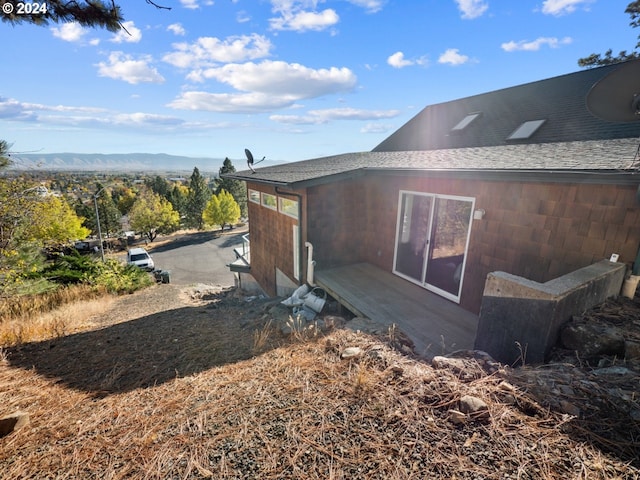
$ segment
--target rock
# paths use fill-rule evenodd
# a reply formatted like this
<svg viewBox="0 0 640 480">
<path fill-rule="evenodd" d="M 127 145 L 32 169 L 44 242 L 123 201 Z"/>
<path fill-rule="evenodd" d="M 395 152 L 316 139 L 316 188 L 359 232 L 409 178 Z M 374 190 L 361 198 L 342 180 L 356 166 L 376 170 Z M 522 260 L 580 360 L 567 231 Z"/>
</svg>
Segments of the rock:
<svg viewBox="0 0 640 480">
<path fill-rule="evenodd" d="M 627 368 L 620 366 L 613 366 L 611 367 L 600 368 L 593 371 L 594 375 L 630 375 L 634 373 Z"/>
<path fill-rule="evenodd" d="M 625 349 L 625 358 L 627 361 L 632 360 L 640 360 L 640 342 L 633 341 L 627 340 L 624 347 Z"/>
<path fill-rule="evenodd" d="M 16 431 L 30 423 L 30 418 L 28 414 L 23 412 L 15 412 L 17 413 L 0 418 L 0 437 L 3 437 L 15 431 Z"/>
<path fill-rule="evenodd" d="M 469 395 L 465 395 L 460 398 L 459 407 L 460 411 L 473 417 L 473 418 L 480 419 L 488 418 L 489 416 L 488 405 L 481 399 L 477 397 Z"/>
<path fill-rule="evenodd" d="M 342 351 L 341 356 L 342 359 L 349 359 L 359 357 L 363 354 L 363 350 L 359 347 L 347 347 Z"/>
<path fill-rule="evenodd" d="M 559 404 L 561 411 L 570 415 L 577 417 L 579 417 L 581 413 L 581 409 L 572 403 L 565 400 L 560 400 Z"/>
<path fill-rule="evenodd" d="M 586 323 L 574 323 L 567 324 L 561 331 L 560 336 L 561 343 L 565 347 L 573 351 L 577 351 L 581 356 L 592 356 L 605 354 L 612 355 L 624 356 L 625 344 L 625 340 L 622 331 L 618 328 L 614 326 L 601 323 L 592 322 Z"/>
<path fill-rule="evenodd" d="M 458 410 L 453 409 L 449 411 L 449 418 L 454 424 L 459 425 L 466 423 L 467 419 L 467 415 L 464 413 Z"/>
</svg>

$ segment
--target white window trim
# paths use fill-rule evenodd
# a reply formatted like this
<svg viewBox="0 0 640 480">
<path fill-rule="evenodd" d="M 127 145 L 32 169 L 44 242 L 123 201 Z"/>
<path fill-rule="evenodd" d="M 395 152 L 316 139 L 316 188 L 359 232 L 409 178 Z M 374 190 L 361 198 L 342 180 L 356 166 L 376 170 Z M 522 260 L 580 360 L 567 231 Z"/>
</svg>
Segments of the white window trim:
<svg viewBox="0 0 640 480">
<path fill-rule="evenodd" d="M 267 208 L 272 210 L 277 211 L 277 196 L 275 195 L 264 192 L 261 192 L 261 205 Z M 265 198 L 266 196 L 273 197 L 275 200 L 275 205 L 272 206 L 265 203 Z"/>
<path fill-rule="evenodd" d="M 254 203 L 259 204 L 261 203 L 261 196 L 259 191 L 251 189 L 248 189 L 248 200 Z M 257 194 L 257 200 L 253 198 L 252 199 L 252 194 Z"/>
<path fill-rule="evenodd" d="M 298 220 L 298 201 L 283 197 L 278 197 L 278 208 L 279 212 L 290 217 L 295 219 Z M 295 203 L 296 205 L 295 214 L 289 213 L 285 211 L 282 207 L 282 201 L 284 200 L 289 201 Z"/>
</svg>

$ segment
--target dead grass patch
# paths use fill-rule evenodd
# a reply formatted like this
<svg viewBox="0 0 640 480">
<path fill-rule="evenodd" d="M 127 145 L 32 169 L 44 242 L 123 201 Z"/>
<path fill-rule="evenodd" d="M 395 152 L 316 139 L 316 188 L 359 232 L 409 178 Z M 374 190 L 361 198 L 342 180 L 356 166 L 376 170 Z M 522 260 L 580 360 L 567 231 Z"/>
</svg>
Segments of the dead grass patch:
<svg viewBox="0 0 640 480">
<path fill-rule="evenodd" d="M 20 350 L 9 350 L 6 363 L 0 363 L 0 415 L 20 410 L 29 413 L 32 425 L 0 440 L 0 470 L 6 478 L 38 478 L 46 471 L 47 478 L 110 479 L 204 479 L 413 479 L 417 478 L 478 479 L 638 479 L 640 468 L 628 460 L 614 457 L 564 432 L 566 425 L 577 420 L 544 408 L 516 385 L 506 385 L 502 372 L 465 378 L 406 357 L 384 345 L 384 340 L 340 329 L 327 336 L 296 337 L 279 347 L 266 319 L 242 331 L 243 315 L 261 315 L 240 301 L 221 301 L 220 295 L 211 295 L 212 309 L 200 304 L 142 318 L 128 318 L 129 334 L 141 329 L 139 336 L 123 337 L 112 343 L 110 367 L 102 372 L 102 380 L 128 388 L 113 388 L 100 397 L 89 389 L 70 386 L 70 376 L 96 372 L 81 365 L 88 356 L 76 350 L 76 357 L 65 348 L 91 347 L 92 343 L 41 343 L 38 348 L 62 353 L 45 358 L 73 362 L 62 376 L 46 375 L 24 363 L 21 369 L 12 357 Z M 488 419 L 455 424 L 450 414 L 465 394 L 483 399 L 489 407 Z M 199 357 L 194 352 L 236 356 L 189 371 L 186 367 Z M 153 364 L 177 369 L 173 376 L 155 384 L 149 382 Z M 340 358 L 345 347 L 361 347 L 363 354 L 348 360 Z M 169 286 L 156 287 L 154 293 L 171 303 Z M 130 296 L 118 301 L 137 306 L 141 297 Z M 141 341 L 149 335 L 168 338 L 168 342 Z M 267 347 L 261 354 L 255 354 L 256 346 Z M 168 350 L 177 338 L 178 348 Z"/>
</svg>

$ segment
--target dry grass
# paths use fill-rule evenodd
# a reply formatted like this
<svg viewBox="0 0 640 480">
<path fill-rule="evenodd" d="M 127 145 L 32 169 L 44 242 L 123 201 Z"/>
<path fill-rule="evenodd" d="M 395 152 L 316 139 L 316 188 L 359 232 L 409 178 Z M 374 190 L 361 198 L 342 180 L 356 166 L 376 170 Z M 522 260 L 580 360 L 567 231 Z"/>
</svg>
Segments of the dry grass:
<svg viewBox="0 0 640 480">
<path fill-rule="evenodd" d="M 108 309 L 114 301 L 114 297 L 104 293 L 98 294 L 93 290 L 85 288 L 74 288 L 66 289 L 54 295 L 48 295 L 44 298 L 24 298 L 25 304 L 21 310 L 13 309 L 13 315 L 6 317 L 0 317 L 0 345 L 9 346 L 61 337 L 91 327 L 90 319 Z M 78 300 L 81 298 L 89 298 L 85 300 Z"/>
<path fill-rule="evenodd" d="M 211 296 L 216 308 L 189 307 L 129 320 L 129 331 L 117 323 L 103 329 L 105 335 L 89 332 L 4 352 L 7 360 L 0 364 L 0 415 L 22 409 L 31 415 L 31 425 L 0 440 L 0 474 L 3 478 L 100 479 L 200 479 L 411 479 L 415 478 L 500 479 L 631 479 L 640 476 L 640 470 L 626 459 L 615 458 L 563 432 L 573 418 L 546 410 L 516 387 L 504 383 L 503 372 L 476 375 L 464 381 L 448 370 L 438 370 L 389 349 L 380 339 L 339 329 L 328 336 L 303 336 L 304 327 L 291 336 L 294 341 L 272 348 L 278 339 L 267 318 L 251 324 L 240 339 L 242 314 L 260 315 L 243 304 Z M 481 397 L 489 406 L 489 419 L 457 425 L 451 421 L 451 409 L 456 409 L 463 394 Z M 111 362 L 83 365 L 89 348 L 96 357 L 107 338 L 111 335 Z M 350 360 L 340 359 L 343 349 L 358 345 L 365 354 Z M 158 377 L 154 367 L 175 368 L 175 375 Z M 43 362 L 65 359 L 69 365 L 46 369 Z M 220 361 L 220 351 L 236 353 L 233 359 Z M 152 331 L 166 342 L 146 338 Z M 187 368 L 198 357 L 201 362 L 199 368 Z M 103 381 L 102 392 L 92 388 Z M 147 320 L 156 330 L 145 330 Z M 202 356 L 207 351 L 212 357 L 205 361 Z M 157 288 L 166 297 L 170 290 Z"/>
</svg>

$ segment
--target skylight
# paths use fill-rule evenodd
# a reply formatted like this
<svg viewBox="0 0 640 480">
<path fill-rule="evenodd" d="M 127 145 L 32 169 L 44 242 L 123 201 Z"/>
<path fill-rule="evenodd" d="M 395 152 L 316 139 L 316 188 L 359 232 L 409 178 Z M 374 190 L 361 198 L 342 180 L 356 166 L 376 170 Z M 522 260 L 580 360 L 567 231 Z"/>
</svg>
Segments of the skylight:
<svg viewBox="0 0 640 480">
<path fill-rule="evenodd" d="M 527 139 L 531 137 L 546 121 L 546 119 L 537 120 L 529 121 L 525 122 L 521 125 L 507 137 L 507 140 L 512 140 Z"/>
<path fill-rule="evenodd" d="M 467 127 L 475 120 L 479 117 L 481 116 L 481 112 L 473 112 L 475 113 L 471 113 L 466 116 L 457 124 L 452 128 L 452 132 L 459 132 L 463 130 Z"/>
</svg>

